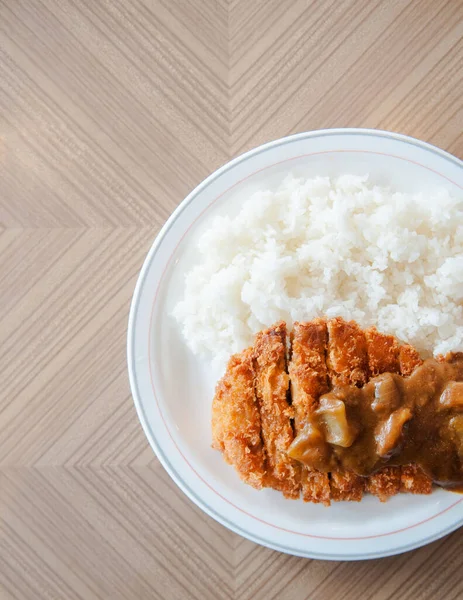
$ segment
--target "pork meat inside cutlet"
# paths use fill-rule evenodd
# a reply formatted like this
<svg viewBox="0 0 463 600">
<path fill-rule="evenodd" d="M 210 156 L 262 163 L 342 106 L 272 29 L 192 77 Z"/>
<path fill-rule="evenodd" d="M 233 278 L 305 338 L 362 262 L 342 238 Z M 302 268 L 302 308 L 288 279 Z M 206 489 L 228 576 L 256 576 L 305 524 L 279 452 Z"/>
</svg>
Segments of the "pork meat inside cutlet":
<svg viewBox="0 0 463 600">
<path fill-rule="evenodd" d="M 366 330 L 365 334 L 367 342 L 367 347 L 370 377 L 374 377 L 384 373 L 400 373 L 400 365 L 399 356 L 400 348 L 397 339 L 391 335 L 386 335 L 379 332 L 373 327 Z M 401 466 L 392 466 L 384 468 L 367 478 L 366 485 L 366 490 L 370 493 L 375 495 L 383 502 L 393 495 L 399 493 L 401 485 Z"/>
<path fill-rule="evenodd" d="M 217 385 L 212 407 L 212 423 L 213 447 L 222 452 L 225 460 L 235 468 L 242 480 L 257 489 L 263 488 L 264 482 L 264 453 L 261 438 L 261 427 L 259 411 L 255 394 L 253 361 L 252 348 L 230 358 L 226 373 Z"/>
<path fill-rule="evenodd" d="M 400 488 L 402 492 L 406 492 L 418 494 L 430 494 L 432 491 L 432 481 L 422 470 L 419 466 L 415 464 L 405 466 L 401 467 L 401 477 Z M 399 355 L 400 369 L 401 376 L 410 376 L 416 368 L 422 364 L 423 362 L 416 349 L 406 343 L 405 345 L 401 346 Z"/>
<path fill-rule="evenodd" d="M 288 403 L 289 377 L 286 370 L 286 326 L 285 322 L 280 322 L 257 335 L 253 351 L 255 375 L 255 386 L 260 415 L 262 437 L 266 459 L 267 474 L 266 485 L 282 491 L 287 498 L 299 498 L 301 466 L 287 455 L 287 450 L 293 440 L 293 431 L 291 421 L 293 414 L 293 409 Z"/>
<path fill-rule="evenodd" d="M 359 387 L 363 386 L 369 379 L 369 374 L 367 344 L 365 334 L 354 321 L 346 322 L 340 317 L 328 320 L 328 342 L 327 363 L 329 375 L 332 385 L 355 385 Z M 336 501 L 344 500 L 359 501 L 362 499 L 365 482 L 364 478 L 352 472 L 337 471 L 332 473 L 330 482 L 332 499 Z"/>
<path fill-rule="evenodd" d="M 291 360 L 289 364 L 289 373 L 291 384 L 292 405 L 294 410 L 294 424 L 296 436 L 300 433 L 318 404 L 318 398 L 329 390 L 326 363 L 327 335 L 326 320 L 316 319 L 307 323 L 295 323 L 291 338 Z M 328 474 L 313 470 L 302 466 L 301 475 L 301 489 L 303 501 L 330 504 L 330 487 Z"/>
</svg>

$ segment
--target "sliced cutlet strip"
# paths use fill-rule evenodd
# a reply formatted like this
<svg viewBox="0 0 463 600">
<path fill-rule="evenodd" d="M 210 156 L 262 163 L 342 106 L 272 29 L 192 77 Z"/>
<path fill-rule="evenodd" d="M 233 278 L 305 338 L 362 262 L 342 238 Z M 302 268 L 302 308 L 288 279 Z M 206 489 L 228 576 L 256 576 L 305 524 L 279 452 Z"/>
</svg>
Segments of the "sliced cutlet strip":
<svg viewBox="0 0 463 600">
<path fill-rule="evenodd" d="M 333 385 L 356 385 L 360 387 L 368 381 L 369 375 L 367 345 L 365 334 L 354 321 L 346 322 L 340 317 L 328 320 L 328 342 L 327 363 L 329 375 Z M 332 500 L 336 501 L 345 500 L 360 501 L 363 495 L 365 479 L 351 472 L 332 472 L 330 482 Z"/>
<path fill-rule="evenodd" d="M 418 353 L 415 348 L 408 344 L 405 344 L 400 347 L 399 355 L 400 369 L 400 374 L 403 376 L 410 376 L 415 369 L 423 363 L 423 361 Z"/>
<path fill-rule="evenodd" d="M 400 348 L 396 338 L 391 335 L 386 335 L 378 332 L 373 326 L 365 331 L 367 346 L 370 376 L 374 377 L 383 373 L 400 373 L 400 367 L 399 354 Z M 384 468 L 367 478 L 366 483 L 366 490 L 370 493 L 376 495 L 382 502 L 386 501 L 389 497 L 399 493 L 401 484 L 401 467 L 392 466 Z"/>
<path fill-rule="evenodd" d="M 344 471 L 346 472 L 332 472 L 330 481 L 331 491 L 331 499 L 335 501 L 356 501 L 358 502 L 362 499 L 364 490 L 364 479 L 352 472 Z"/>
<path fill-rule="evenodd" d="M 265 471 L 264 466 L 264 453 L 261 438 L 261 427 L 259 411 L 255 394 L 253 361 L 252 348 L 230 358 L 225 376 L 218 383 L 212 406 L 212 426 L 213 448 L 221 451 L 226 462 L 234 467 L 243 481 L 258 489 L 263 488 Z"/>
<path fill-rule="evenodd" d="M 283 492 L 287 498 L 298 498 L 300 493 L 300 477 L 301 469 L 298 463 L 287 455 L 287 450 L 294 438 L 291 420 L 293 413 L 292 407 L 288 403 L 289 377 L 286 370 L 286 326 L 285 322 L 280 322 L 257 335 L 254 350 L 255 388 L 260 413 L 262 438 L 265 450 L 267 473 L 266 485 Z"/>
<path fill-rule="evenodd" d="M 401 478 L 402 470 L 400 466 L 383 467 L 381 470 L 367 478 L 366 485 L 366 491 L 378 497 L 381 502 L 385 502 L 392 496 L 398 494 L 401 490 Z"/>
<path fill-rule="evenodd" d="M 328 334 L 329 338 L 327 359 L 327 363 L 331 380 L 333 385 L 356 385 L 359 387 L 363 386 L 369 379 L 367 344 L 365 335 L 362 329 L 354 321 L 346 322 L 340 317 L 328 320 Z"/>
<path fill-rule="evenodd" d="M 365 331 L 367 347 L 369 370 L 370 377 L 374 377 L 383 373 L 400 373 L 400 367 L 399 356 L 400 346 L 395 336 L 383 334 L 378 332 L 374 326 Z"/>
<path fill-rule="evenodd" d="M 417 494 L 430 494 L 432 491 L 432 481 L 422 470 L 418 465 L 413 464 L 401 467 L 401 491 Z M 400 368 L 401 375 L 406 376 L 411 375 L 414 370 L 424 362 L 421 358 L 415 348 L 408 344 L 401 346 L 399 354 Z"/>
<path fill-rule="evenodd" d="M 327 328 L 326 321 L 322 319 L 316 319 L 307 323 L 295 323 L 291 336 L 291 360 L 289 364 L 289 373 L 291 385 L 292 404 L 294 411 L 294 426 L 296 435 L 300 432 L 318 405 L 318 400 L 320 396 L 328 391 L 328 374 L 326 365 L 327 335 Z M 301 489 L 303 501 L 330 505 L 330 487 L 328 474 L 313 470 L 301 466 Z"/>
<path fill-rule="evenodd" d="M 417 464 L 413 464 L 401 467 L 401 491 L 416 494 L 432 494 L 432 481 Z"/>
</svg>

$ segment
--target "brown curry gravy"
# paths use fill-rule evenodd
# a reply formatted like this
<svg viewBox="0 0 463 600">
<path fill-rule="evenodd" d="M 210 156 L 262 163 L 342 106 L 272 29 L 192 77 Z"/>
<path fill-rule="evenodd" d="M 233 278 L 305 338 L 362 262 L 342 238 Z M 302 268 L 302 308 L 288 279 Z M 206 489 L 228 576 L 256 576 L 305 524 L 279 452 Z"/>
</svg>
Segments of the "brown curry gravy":
<svg viewBox="0 0 463 600">
<path fill-rule="evenodd" d="M 329 392 L 320 397 L 318 406 L 291 445 L 289 455 L 314 469 L 325 472 L 347 469 L 363 476 L 368 476 L 385 466 L 417 464 L 436 484 L 462 491 L 463 479 L 463 353 L 449 354 L 445 360 L 428 359 L 407 378 L 388 372 L 371 379 L 364 387 L 347 386 L 335 387 Z"/>
</svg>

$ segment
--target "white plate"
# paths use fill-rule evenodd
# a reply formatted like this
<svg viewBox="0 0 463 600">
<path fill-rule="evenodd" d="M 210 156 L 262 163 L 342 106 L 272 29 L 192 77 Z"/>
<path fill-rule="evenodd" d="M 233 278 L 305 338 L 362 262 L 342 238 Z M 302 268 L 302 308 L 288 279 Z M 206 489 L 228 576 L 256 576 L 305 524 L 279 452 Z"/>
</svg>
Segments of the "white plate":
<svg viewBox="0 0 463 600">
<path fill-rule="evenodd" d="M 463 522 L 463 497 L 440 489 L 429 496 L 398 495 L 382 505 L 375 497 L 365 497 L 361 503 L 339 503 L 328 507 L 287 500 L 272 490 L 256 491 L 240 482 L 232 467 L 225 464 L 219 453 L 210 448 L 210 405 L 217 376 L 206 363 L 195 358 L 186 347 L 170 314 L 172 307 L 182 294 L 184 271 L 195 257 L 195 237 L 213 213 L 231 211 L 256 188 L 276 186 L 289 171 L 309 176 L 347 173 L 370 174 L 372 180 L 406 191 L 426 190 L 430 186 L 446 186 L 455 194 L 461 194 L 463 187 L 463 162 L 432 146 L 404 136 L 373 130 L 344 129 L 318 131 L 291 136 L 262 146 L 235 159 L 211 175 L 190 194 L 174 212 L 158 236 L 144 263 L 134 295 L 129 322 L 128 343 L 128 360 L 131 386 L 138 415 L 150 444 L 168 473 L 192 501 L 220 523 L 255 542 L 287 553 L 313 558 L 340 560 L 375 558 L 407 551 L 437 539 L 459 527 Z"/>
</svg>

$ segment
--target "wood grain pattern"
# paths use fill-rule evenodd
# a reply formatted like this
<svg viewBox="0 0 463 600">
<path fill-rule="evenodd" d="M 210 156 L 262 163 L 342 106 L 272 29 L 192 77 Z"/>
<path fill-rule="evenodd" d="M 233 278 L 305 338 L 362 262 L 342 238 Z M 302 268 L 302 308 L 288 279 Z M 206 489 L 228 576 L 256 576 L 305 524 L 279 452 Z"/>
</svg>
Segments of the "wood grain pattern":
<svg viewBox="0 0 463 600">
<path fill-rule="evenodd" d="M 0 0 L 0 357 L 2 368 L 0 400 L 0 599 L 231 599 L 386 600 L 390 598 L 455 600 L 463 595 L 462 565 L 463 535 L 461 531 L 405 556 L 364 563 L 332 563 L 288 557 L 245 541 L 202 514 L 172 483 L 147 445 L 133 408 L 126 374 L 125 343 L 128 309 L 138 270 L 160 226 L 179 202 L 205 176 L 237 153 L 279 136 L 319 127 L 362 126 L 390 129 L 423 138 L 463 158 L 463 2 L 459 0 L 258 0 Z"/>
</svg>

